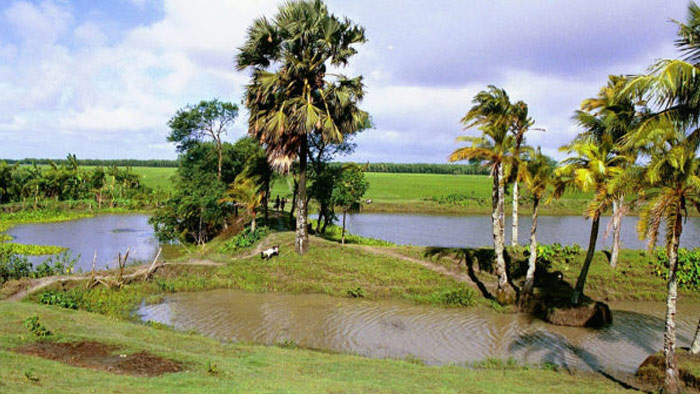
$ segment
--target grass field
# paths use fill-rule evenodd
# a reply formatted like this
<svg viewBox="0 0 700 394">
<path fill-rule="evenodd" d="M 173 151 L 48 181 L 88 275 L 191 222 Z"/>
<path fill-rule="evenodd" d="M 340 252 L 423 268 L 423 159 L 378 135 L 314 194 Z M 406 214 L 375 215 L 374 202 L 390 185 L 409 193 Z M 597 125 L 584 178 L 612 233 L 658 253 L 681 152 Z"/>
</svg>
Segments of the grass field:
<svg viewBox="0 0 700 394">
<path fill-rule="evenodd" d="M 0 369 L 0 392 L 72 392 L 127 392 L 131 393 L 172 392 L 220 392 L 349 393 L 372 392 L 401 393 L 435 392 L 448 393 L 468 392 L 479 393 L 538 393 L 544 390 L 563 393 L 608 393 L 625 391 L 618 385 L 597 375 L 582 375 L 497 363 L 493 367 L 475 369 L 456 366 L 433 367 L 402 360 L 382 360 L 283 347 L 224 343 L 195 334 L 181 333 L 113 319 L 90 313 L 24 303 L 0 302 Z M 97 341 L 120 347 L 119 354 L 129 354 L 144 351 L 183 363 L 185 371 L 150 378 L 122 375 L 71 366 L 56 361 L 14 353 L 11 349 L 38 341 L 22 323 L 33 314 L 54 334 L 44 341 Z"/>
</svg>

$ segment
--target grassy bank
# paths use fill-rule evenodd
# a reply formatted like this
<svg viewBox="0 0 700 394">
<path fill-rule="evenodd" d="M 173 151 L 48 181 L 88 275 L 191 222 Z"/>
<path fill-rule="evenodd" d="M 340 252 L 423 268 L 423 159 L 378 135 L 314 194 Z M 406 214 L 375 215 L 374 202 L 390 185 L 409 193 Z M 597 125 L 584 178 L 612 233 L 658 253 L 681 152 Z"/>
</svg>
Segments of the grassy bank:
<svg viewBox="0 0 700 394">
<path fill-rule="evenodd" d="M 586 281 L 585 294 L 594 299 L 604 301 L 645 300 L 654 301 L 664 301 L 667 295 L 666 290 L 667 281 L 664 277 L 656 274 L 656 255 L 643 250 L 622 249 L 616 269 L 610 266 L 607 251 L 596 251 Z M 395 249 L 408 257 L 428 259 L 446 268 L 468 275 L 470 271 L 468 265 L 472 267 L 471 272 L 473 277 L 485 284 L 495 286 L 495 277 L 493 273 L 493 248 L 430 248 L 402 246 Z M 567 253 L 560 251 L 538 259 L 536 278 L 536 284 L 558 273 L 562 273 L 564 288 L 573 288 L 585 259 L 585 249 Z M 523 282 L 527 266 L 527 255 L 524 248 L 514 250 L 509 247 L 506 251 L 506 259 L 509 269 L 509 277 L 517 283 Z M 680 286 L 679 293 L 681 297 L 696 302 L 700 301 L 700 293 L 695 289 Z M 536 292 L 544 290 L 535 288 Z"/>
<path fill-rule="evenodd" d="M 466 392 L 482 393 L 509 392 L 536 393 L 544 390 L 566 393 L 622 392 L 620 386 L 599 376 L 571 374 L 533 368 L 515 367 L 499 364 L 492 368 L 473 369 L 455 366 L 431 367 L 400 360 L 380 360 L 299 349 L 241 344 L 225 344 L 194 334 L 181 333 L 120 321 L 89 313 L 23 303 L 1 302 L 0 307 L 0 360 L 0 392 L 127 392 L 134 393 L 157 392 L 357 392 Z M 119 375 L 72 366 L 36 357 L 13 353 L 10 349 L 37 341 L 22 323 L 33 314 L 39 316 L 41 323 L 54 333 L 52 341 L 98 341 L 121 347 L 120 353 L 148 352 L 183 363 L 186 371 L 148 378 Z"/>
<path fill-rule="evenodd" d="M 294 252 L 294 232 L 274 233 L 267 241 L 266 245 L 280 245 L 280 256 L 269 260 L 261 260 L 259 254 L 247 250 L 241 251 L 238 259 L 232 259 L 231 253 L 223 252 L 223 241 L 215 241 L 207 245 L 205 249 L 193 249 L 190 254 L 170 262 L 175 264 L 160 269 L 153 281 L 129 284 L 119 290 L 107 289 L 101 286 L 87 291 L 83 282 L 55 286 L 51 289 L 66 293 L 68 298 L 80 308 L 117 317 L 128 318 L 130 311 L 144 299 L 157 302 L 163 294 L 182 291 L 195 291 L 220 288 L 228 288 L 259 292 L 275 291 L 293 293 L 317 293 L 340 297 L 363 297 L 367 299 L 399 299 L 425 304 L 462 307 L 476 304 L 479 297 L 473 289 L 448 277 L 419 265 L 392 256 L 373 253 L 351 245 L 342 246 L 335 242 L 312 237 L 310 251 L 302 257 Z M 33 296 L 36 301 L 41 297 L 40 293 Z"/>
</svg>

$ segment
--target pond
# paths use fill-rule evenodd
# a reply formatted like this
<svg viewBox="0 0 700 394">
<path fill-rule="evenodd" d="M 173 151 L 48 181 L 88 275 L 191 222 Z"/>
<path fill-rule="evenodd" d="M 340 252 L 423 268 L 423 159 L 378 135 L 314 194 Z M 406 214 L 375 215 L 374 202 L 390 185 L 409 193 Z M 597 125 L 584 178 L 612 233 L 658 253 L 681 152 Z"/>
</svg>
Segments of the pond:
<svg viewBox="0 0 700 394">
<path fill-rule="evenodd" d="M 570 369 L 616 373 L 634 373 L 641 362 L 650 354 L 662 348 L 665 306 L 660 302 L 629 302 L 612 304 L 613 324 L 601 330 L 553 326 L 525 314 L 504 314 L 481 308 L 441 308 L 394 301 L 367 301 L 355 299 L 341 299 L 323 295 L 294 295 L 278 293 L 252 293 L 235 290 L 216 290 L 196 293 L 179 293 L 166 297 L 161 304 L 143 305 L 135 312 L 144 321 L 155 321 L 173 326 L 179 330 L 193 330 L 221 340 L 273 344 L 289 341 L 301 346 L 379 358 L 400 358 L 415 357 L 429 364 L 469 363 L 491 357 L 502 359 L 510 357 L 529 364 L 551 363 Z M 700 305 L 687 305 L 680 303 L 677 318 L 678 346 L 689 346 L 700 312 Z"/>
<path fill-rule="evenodd" d="M 347 215 L 346 226 L 350 233 L 366 237 L 382 239 L 399 244 L 407 244 L 419 246 L 464 247 L 480 247 L 493 245 L 492 236 L 491 217 L 486 215 L 457 216 L 410 214 L 358 213 Z M 586 248 L 589 240 L 591 221 L 578 216 L 539 216 L 538 221 L 537 239 L 541 243 L 557 243 L 568 245 L 576 243 Z M 638 217 L 623 217 L 621 239 L 623 248 L 636 249 L 646 249 L 646 242 L 638 239 L 636 228 Z M 685 223 L 681 239 L 681 247 L 700 247 L 700 218 L 692 217 Z M 531 220 L 530 216 L 520 216 L 519 221 L 519 242 L 524 245 L 528 243 Z M 598 248 L 611 246 L 612 234 L 605 238 L 605 232 L 610 217 L 603 217 L 601 221 L 598 243 Z M 511 223 L 509 215 L 506 220 L 506 233 L 507 245 L 511 242 Z"/>
<path fill-rule="evenodd" d="M 93 254 L 97 252 L 97 259 L 96 268 L 116 267 L 118 252 L 123 254 L 130 248 L 128 263 L 152 261 L 158 249 L 158 242 L 154 235 L 153 227 L 148 222 L 148 216 L 141 214 L 133 214 L 117 215 L 99 215 L 95 217 L 55 223 L 37 223 L 17 225 L 6 232 L 14 238 L 13 242 L 29 244 L 46 245 L 53 245 L 67 247 L 72 255 L 79 258 L 75 270 L 90 271 L 92 266 Z M 32 256 L 29 261 L 36 263 L 46 260 L 46 256 Z"/>
</svg>

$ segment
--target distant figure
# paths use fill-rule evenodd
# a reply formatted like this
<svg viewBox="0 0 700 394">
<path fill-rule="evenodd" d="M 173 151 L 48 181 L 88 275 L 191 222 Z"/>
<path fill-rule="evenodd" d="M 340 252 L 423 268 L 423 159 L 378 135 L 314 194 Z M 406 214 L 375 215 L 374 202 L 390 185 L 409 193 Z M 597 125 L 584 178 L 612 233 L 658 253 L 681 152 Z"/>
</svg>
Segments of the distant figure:
<svg viewBox="0 0 700 394">
<path fill-rule="evenodd" d="M 281 200 L 281 210 L 284 211 L 285 209 L 286 204 L 287 200 L 287 199 L 283 197 Z"/>
<path fill-rule="evenodd" d="M 279 256 L 279 245 L 276 245 L 261 252 L 261 259 L 265 260 L 268 259 L 272 258 L 274 256 Z"/>
<path fill-rule="evenodd" d="M 281 203 L 279 195 L 277 195 L 275 201 L 274 208 L 275 210 L 279 210 Z"/>
<path fill-rule="evenodd" d="M 367 204 L 372 204 L 373 200 L 372 199 L 368 199 L 364 202 Z"/>
</svg>

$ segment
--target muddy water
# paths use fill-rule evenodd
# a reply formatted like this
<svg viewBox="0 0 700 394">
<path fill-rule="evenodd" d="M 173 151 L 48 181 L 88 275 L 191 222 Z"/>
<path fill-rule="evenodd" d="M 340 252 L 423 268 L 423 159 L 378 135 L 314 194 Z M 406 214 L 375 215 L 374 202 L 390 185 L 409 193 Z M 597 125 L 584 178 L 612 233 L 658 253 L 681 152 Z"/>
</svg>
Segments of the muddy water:
<svg viewBox="0 0 700 394">
<path fill-rule="evenodd" d="M 459 309 L 446 309 L 399 302 L 382 302 L 335 298 L 321 295 L 258 294 L 232 290 L 216 290 L 206 292 L 177 294 L 167 297 L 162 304 L 142 306 L 136 311 L 143 321 L 152 320 L 171 325 L 180 330 L 196 330 L 206 335 L 225 340 L 272 344 L 290 340 L 299 345 L 379 358 L 395 358 L 416 357 L 430 364 L 464 363 L 482 360 L 488 357 L 505 358 L 512 357 L 526 363 L 553 363 L 570 369 L 602 371 L 614 373 L 632 373 L 647 356 L 662 347 L 664 303 L 641 302 L 613 304 L 614 324 L 601 330 L 552 326 L 524 314 L 501 314 L 481 308 Z M 681 305 L 678 315 L 679 346 L 688 346 L 700 313 L 700 305 Z"/>
</svg>

